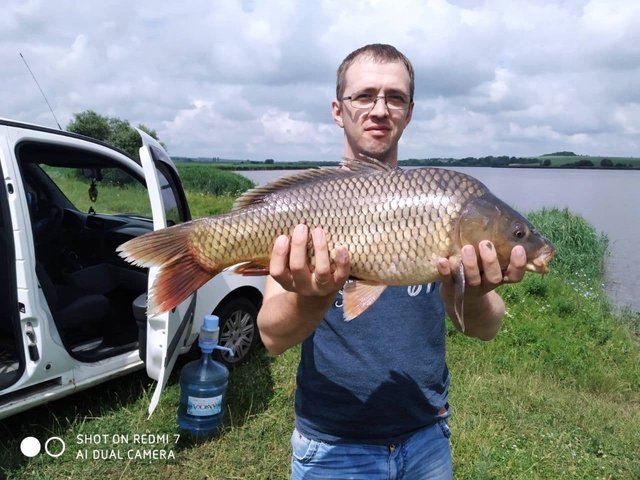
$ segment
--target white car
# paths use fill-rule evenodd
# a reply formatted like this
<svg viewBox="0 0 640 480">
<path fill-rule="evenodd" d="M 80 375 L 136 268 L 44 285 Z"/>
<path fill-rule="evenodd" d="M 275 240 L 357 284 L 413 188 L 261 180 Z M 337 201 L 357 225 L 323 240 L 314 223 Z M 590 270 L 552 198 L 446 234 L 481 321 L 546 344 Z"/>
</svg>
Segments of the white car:
<svg viewBox="0 0 640 480">
<path fill-rule="evenodd" d="M 145 314 L 146 292 L 156 272 L 131 266 L 116 255 L 115 248 L 127 240 L 153 230 L 189 220 L 190 213 L 176 167 L 160 144 L 142 131 L 141 165 L 122 151 L 99 141 L 66 132 L 13 121 L 0 120 L 0 274 L 0 419 L 144 367 L 150 377 L 158 381 L 149 409 L 153 411 L 178 355 L 189 351 L 197 336 L 205 314 L 216 313 L 221 319 L 220 344 L 232 348 L 236 354 L 233 358 L 223 355 L 220 360 L 231 363 L 244 361 L 259 342 L 255 316 L 261 304 L 264 277 L 245 277 L 225 272 L 218 275 L 172 311 L 150 317 Z"/>
</svg>

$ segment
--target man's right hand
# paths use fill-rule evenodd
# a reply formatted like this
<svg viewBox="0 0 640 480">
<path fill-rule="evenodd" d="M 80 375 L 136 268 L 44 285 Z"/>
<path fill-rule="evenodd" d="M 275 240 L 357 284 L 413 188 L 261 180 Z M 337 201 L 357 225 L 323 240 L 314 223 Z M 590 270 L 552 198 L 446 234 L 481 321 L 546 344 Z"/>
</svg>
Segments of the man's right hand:
<svg viewBox="0 0 640 480">
<path fill-rule="evenodd" d="M 269 352 L 276 355 L 305 340 L 319 325 L 326 312 L 331 306 L 337 293 L 343 286 L 349 277 L 350 267 L 349 255 L 345 246 L 336 247 L 334 261 L 332 262 L 325 234 L 321 228 L 314 228 L 311 233 L 315 256 L 314 264 L 310 265 L 308 251 L 309 230 L 307 225 L 297 225 L 289 241 L 289 236 L 284 235 L 277 238 L 272 253 L 270 264 L 270 275 L 266 281 L 262 306 L 258 316 L 258 325 L 263 343 Z"/>
<path fill-rule="evenodd" d="M 315 265 L 310 265 L 308 258 L 308 243 L 309 229 L 305 224 L 296 225 L 290 240 L 285 234 L 277 238 L 272 253 L 269 270 L 271 275 L 285 290 L 304 296 L 320 296 L 335 295 L 343 286 L 349 277 L 350 265 L 347 248 L 343 246 L 337 246 L 335 253 L 335 261 L 332 262 L 324 230 L 319 227 L 312 230 L 311 234 L 315 255 Z"/>
</svg>

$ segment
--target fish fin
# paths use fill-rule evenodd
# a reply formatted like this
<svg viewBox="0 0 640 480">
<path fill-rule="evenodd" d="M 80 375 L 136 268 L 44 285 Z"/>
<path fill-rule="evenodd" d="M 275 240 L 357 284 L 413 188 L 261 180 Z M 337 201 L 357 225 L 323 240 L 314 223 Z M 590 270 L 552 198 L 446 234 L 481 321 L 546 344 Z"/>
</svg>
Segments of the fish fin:
<svg viewBox="0 0 640 480">
<path fill-rule="evenodd" d="M 218 271 L 203 268 L 192 255 L 190 245 L 190 236 L 193 226 L 193 221 L 148 233 L 130 240 L 116 248 L 120 256 L 130 263 L 140 267 L 158 267 L 159 270 L 148 293 L 148 313 L 151 315 L 172 309 L 215 275 Z"/>
<path fill-rule="evenodd" d="M 267 266 L 263 263 L 258 262 L 254 261 L 255 262 L 248 262 L 240 264 L 232 268 L 231 272 L 244 276 L 263 276 L 269 274 L 269 270 Z"/>
<path fill-rule="evenodd" d="M 370 172 L 386 172 L 395 170 L 391 165 L 384 163 L 374 158 L 361 154 L 360 154 L 358 159 L 343 157 L 341 164 L 342 167 L 354 172 L 359 172 L 363 173 Z"/>
<path fill-rule="evenodd" d="M 213 272 L 203 269 L 195 260 L 191 255 L 187 253 L 177 258 L 173 259 L 170 263 L 162 265 L 157 273 L 149 293 L 147 314 L 152 315 L 170 310 L 181 303 L 193 293 L 213 277 L 218 272 Z"/>
<path fill-rule="evenodd" d="M 232 211 L 237 211 L 253 205 L 261 204 L 264 201 L 265 197 L 278 191 L 282 191 L 290 188 L 299 187 L 327 178 L 333 178 L 341 176 L 352 175 L 350 171 L 338 168 L 311 168 L 301 172 L 285 176 L 262 186 L 251 189 L 246 192 L 237 199 L 232 207 Z"/>
<path fill-rule="evenodd" d="M 118 246 L 116 250 L 121 258 L 132 264 L 141 267 L 146 267 L 159 266 L 177 257 L 187 249 L 185 245 L 188 241 L 190 233 L 190 227 L 189 222 L 179 225 L 150 232 L 132 239 Z"/>
<path fill-rule="evenodd" d="M 458 266 L 453 272 L 454 284 L 454 311 L 462 331 L 463 332 L 465 331 L 464 316 L 464 297 L 466 278 L 465 280 L 464 266 L 461 259 Z"/>
<path fill-rule="evenodd" d="M 368 309 L 380 296 L 387 287 L 387 285 L 355 280 L 347 283 L 344 288 L 344 299 L 343 312 L 345 321 L 350 321 Z"/>
<path fill-rule="evenodd" d="M 393 167 L 374 158 L 362 155 L 357 159 L 343 157 L 340 166 L 343 168 L 315 168 L 307 169 L 301 172 L 285 176 L 274 181 L 270 182 L 263 186 L 257 187 L 247 191 L 235 201 L 231 211 L 237 211 L 253 205 L 262 203 L 267 195 L 290 188 L 303 186 L 306 184 L 329 178 L 334 178 L 342 176 L 351 176 L 354 172 L 363 173 L 386 172 L 395 170 Z"/>
</svg>

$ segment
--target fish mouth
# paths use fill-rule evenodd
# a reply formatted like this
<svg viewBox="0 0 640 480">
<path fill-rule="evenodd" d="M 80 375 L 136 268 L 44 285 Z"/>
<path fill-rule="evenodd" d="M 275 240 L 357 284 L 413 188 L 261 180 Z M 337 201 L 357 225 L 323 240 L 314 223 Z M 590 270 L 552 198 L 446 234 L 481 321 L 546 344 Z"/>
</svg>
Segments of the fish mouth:
<svg viewBox="0 0 640 480">
<path fill-rule="evenodd" d="M 548 264 L 553 258 L 555 254 L 555 249 L 552 247 L 548 247 L 543 250 L 539 255 L 532 260 L 526 264 L 526 270 L 534 272 L 543 274 L 549 272 Z"/>
</svg>

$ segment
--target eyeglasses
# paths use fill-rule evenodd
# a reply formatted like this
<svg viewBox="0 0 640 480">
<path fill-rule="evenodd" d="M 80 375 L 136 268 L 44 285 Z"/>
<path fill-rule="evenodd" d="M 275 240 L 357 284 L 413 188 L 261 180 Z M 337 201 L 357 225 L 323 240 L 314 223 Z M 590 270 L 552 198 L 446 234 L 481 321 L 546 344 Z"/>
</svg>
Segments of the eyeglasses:
<svg viewBox="0 0 640 480">
<path fill-rule="evenodd" d="M 410 103 L 410 99 L 402 94 L 394 94 L 377 96 L 369 93 L 360 93 L 349 96 L 345 96 L 340 99 L 342 101 L 348 100 L 351 106 L 356 109 L 372 109 L 379 99 L 383 99 L 388 109 L 393 110 L 403 110 L 407 109 Z"/>
</svg>

